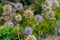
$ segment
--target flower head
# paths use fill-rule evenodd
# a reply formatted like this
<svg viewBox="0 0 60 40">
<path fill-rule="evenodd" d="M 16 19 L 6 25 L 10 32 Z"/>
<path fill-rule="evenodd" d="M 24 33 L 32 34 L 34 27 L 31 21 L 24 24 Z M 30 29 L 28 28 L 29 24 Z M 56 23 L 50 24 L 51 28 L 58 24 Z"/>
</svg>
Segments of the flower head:
<svg viewBox="0 0 60 40">
<path fill-rule="evenodd" d="M 42 9 L 45 9 L 46 5 L 44 4 L 42 4 Z"/>
<path fill-rule="evenodd" d="M 31 35 L 33 31 L 34 30 L 30 27 L 26 27 L 28 28 L 25 28 L 25 34 L 27 35 Z"/>
<path fill-rule="evenodd" d="M 33 35 L 28 35 L 26 39 L 24 40 L 37 40 L 37 38 Z"/>
<path fill-rule="evenodd" d="M 13 27 L 14 25 L 14 23 L 13 22 L 9 22 L 8 25 L 9 27 Z"/>
<path fill-rule="evenodd" d="M 4 13 L 8 14 L 12 12 L 12 6 L 10 5 L 5 5 L 3 8 Z"/>
<path fill-rule="evenodd" d="M 17 21 L 21 21 L 22 19 L 21 14 L 20 16 L 19 14 L 15 16 L 15 20 Z"/>
<path fill-rule="evenodd" d="M 25 10 L 23 16 L 26 18 L 31 18 L 33 15 L 33 11 L 31 9 L 27 9 L 26 12 Z"/>
<path fill-rule="evenodd" d="M 41 15 L 37 14 L 36 16 L 35 14 L 35 19 L 38 23 L 42 21 L 43 19 L 43 17 Z"/>
<path fill-rule="evenodd" d="M 14 6 L 16 10 L 20 10 L 24 8 L 23 7 L 22 3 L 19 3 L 19 2 L 14 5 Z"/>
<path fill-rule="evenodd" d="M 46 11 L 45 17 L 50 20 L 55 20 L 55 16 L 54 12 L 48 11 L 47 13 Z"/>
</svg>

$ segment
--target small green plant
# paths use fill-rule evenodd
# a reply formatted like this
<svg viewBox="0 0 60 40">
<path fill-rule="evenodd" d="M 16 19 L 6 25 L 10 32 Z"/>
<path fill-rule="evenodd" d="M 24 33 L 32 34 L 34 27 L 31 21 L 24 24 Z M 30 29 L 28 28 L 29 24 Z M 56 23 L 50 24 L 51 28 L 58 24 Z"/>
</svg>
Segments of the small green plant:
<svg viewBox="0 0 60 40">
<path fill-rule="evenodd" d="M 0 29 L 0 38 L 1 40 L 15 40 L 18 39 L 18 33 L 17 33 L 18 31 L 17 31 L 17 27 L 13 27 L 13 28 L 11 28 L 7 26 L 7 27 L 4 27 L 4 28 Z M 23 29 L 21 28 L 21 30 L 19 29 L 19 35 L 21 39 L 24 39 Z M 20 27 L 19 28 L 20 28 Z"/>
</svg>

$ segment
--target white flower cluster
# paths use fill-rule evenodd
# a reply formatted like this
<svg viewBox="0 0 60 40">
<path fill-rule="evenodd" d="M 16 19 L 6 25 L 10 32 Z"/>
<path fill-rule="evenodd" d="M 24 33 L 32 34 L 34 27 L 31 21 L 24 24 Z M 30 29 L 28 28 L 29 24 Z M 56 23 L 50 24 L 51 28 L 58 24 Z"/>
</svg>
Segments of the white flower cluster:
<svg viewBox="0 0 60 40">
<path fill-rule="evenodd" d="M 60 7 L 59 2 L 59 0 L 46 0 L 47 4 L 51 7 Z"/>
<path fill-rule="evenodd" d="M 49 11 L 48 12 L 47 11 L 45 15 L 47 19 L 51 20 L 55 20 L 55 14 L 53 12 Z"/>
<path fill-rule="evenodd" d="M 46 5 L 45 12 L 46 12 L 45 15 L 46 19 L 53 20 L 57 19 L 55 18 L 55 14 L 51 7 L 47 6 Z"/>
<path fill-rule="evenodd" d="M 8 14 L 12 12 L 12 6 L 8 4 L 9 5 L 5 5 L 3 8 L 4 14 Z"/>
<path fill-rule="evenodd" d="M 26 39 L 24 40 L 37 40 L 37 38 L 33 35 L 28 35 Z"/>
<path fill-rule="evenodd" d="M 16 22 L 17 21 L 21 21 L 22 19 L 21 15 L 19 14 L 18 13 L 15 17 Z"/>
<path fill-rule="evenodd" d="M 23 16 L 27 19 L 33 17 L 33 15 L 34 15 L 32 10 L 31 9 L 27 9 L 26 12 L 25 10 Z"/>
</svg>

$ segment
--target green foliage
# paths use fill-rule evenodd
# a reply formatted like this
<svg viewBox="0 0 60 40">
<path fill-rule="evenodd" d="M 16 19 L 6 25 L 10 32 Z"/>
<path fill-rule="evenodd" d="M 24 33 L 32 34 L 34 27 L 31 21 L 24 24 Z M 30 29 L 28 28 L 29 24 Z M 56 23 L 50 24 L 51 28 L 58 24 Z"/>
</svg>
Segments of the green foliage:
<svg viewBox="0 0 60 40">
<path fill-rule="evenodd" d="M 4 24 L 6 22 L 4 20 L 0 20 L 0 26 Z"/>
<path fill-rule="evenodd" d="M 9 28 L 11 27 L 5 27 L 1 29 L 0 30 L 0 39 L 3 40 L 12 40 L 16 39 L 18 35 L 17 31 L 17 27 Z M 20 35 L 19 35 L 21 39 L 24 39 L 24 30 L 21 26 L 21 31 L 19 27 L 19 31 Z"/>
<path fill-rule="evenodd" d="M 15 26 L 13 29 L 12 27 L 11 34 L 14 35 L 16 38 L 17 34 L 17 30 Z"/>
<path fill-rule="evenodd" d="M 3 9 L 3 7 L 1 3 L 0 5 L 0 15 L 2 15 Z"/>
<path fill-rule="evenodd" d="M 20 14 L 23 16 L 24 10 L 20 10 L 19 13 Z"/>
<path fill-rule="evenodd" d="M 2 0 L 0 0 L 0 3 L 2 3 Z"/>
<path fill-rule="evenodd" d="M 28 5 L 32 3 L 33 0 L 26 0 L 26 2 Z"/>
<path fill-rule="evenodd" d="M 55 21 L 47 20 L 43 20 L 45 21 L 41 21 L 43 22 L 41 23 L 34 28 L 34 33 L 32 34 L 35 34 L 38 38 L 39 34 L 38 32 L 40 32 L 40 36 L 42 37 L 46 37 L 48 33 L 49 35 L 54 34 L 54 29 L 56 26 L 56 22 Z"/>
<path fill-rule="evenodd" d="M 25 0 L 18 0 L 24 5 L 25 5 Z"/>
<path fill-rule="evenodd" d="M 23 19 L 23 20 L 20 25 L 21 25 L 21 31 L 23 33 L 25 32 L 23 31 L 22 30 L 24 30 L 25 27 L 28 26 L 32 27 L 34 31 L 33 32 L 33 33 L 36 37 L 41 36 L 42 37 L 46 37 L 48 33 L 48 35 L 54 34 L 54 31 L 56 27 L 56 21 L 50 20 L 45 20 L 45 19 L 40 23 L 37 25 L 35 24 L 37 24 L 35 20 L 34 21 L 34 17 L 31 17 L 33 18 L 26 20 L 28 19 Z M 40 36 L 39 34 L 38 31 L 39 32 L 41 32 Z M 36 25 L 34 28 L 33 25 Z M 21 33 L 21 35 L 22 35 L 22 34 Z"/>
<path fill-rule="evenodd" d="M 12 40 L 14 36 L 9 32 L 11 32 L 11 28 L 7 27 L 4 27 L 6 28 L 0 29 L 0 39 L 3 40 Z"/>
<path fill-rule="evenodd" d="M 19 0 L 21 3 L 29 5 L 31 4 L 33 0 Z"/>
<path fill-rule="evenodd" d="M 40 4 L 36 3 L 34 5 L 34 13 L 37 14 L 41 14 L 42 10 L 42 6 Z"/>
<path fill-rule="evenodd" d="M 56 20 L 57 26 L 58 27 L 60 27 L 60 20 Z"/>
<path fill-rule="evenodd" d="M 56 19 L 60 19 L 60 8 L 57 8 L 55 9 Z"/>
<path fill-rule="evenodd" d="M 34 5 L 34 13 L 37 14 L 41 14 L 43 10 L 42 11 L 42 6 L 41 6 L 43 2 L 44 4 L 45 0 L 38 0 Z"/>
<path fill-rule="evenodd" d="M 14 2 L 15 2 L 15 0 L 9 0 L 7 1 Z"/>
<path fill-rule="evenodd" d="M 44 0 L 38 0 L 37 2 L 40 4 L 44 3 L 46 1 Z"/>
</svg>

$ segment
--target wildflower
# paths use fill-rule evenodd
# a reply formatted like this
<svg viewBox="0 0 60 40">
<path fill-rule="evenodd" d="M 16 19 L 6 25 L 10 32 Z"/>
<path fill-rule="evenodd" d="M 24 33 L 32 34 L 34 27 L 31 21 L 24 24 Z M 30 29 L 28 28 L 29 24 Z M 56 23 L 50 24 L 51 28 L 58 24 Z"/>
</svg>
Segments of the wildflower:
<svg viewBox="0 0 60 40">
<path fill-rule="evenodd" d="M 14 25 L 14 23 L 13 22 L 9 22 L 8 25 L 9 27 L 13 27 Z"/>
<path fill-rule="evenodd" d="M 19 2 L 14 5 L 14 6 L 16 10 L 20 10 L 24 8 L 23 7 L 22 3 L 19 3 Z"/>
<path fill-rule="evenodd" d="M 41 15 L 37 14 L 36 16 L 35 14 L 35 19 L 38 23 L 42 21 L 43 19 L 43 17 Z"/>
<path fill-rule="evenodd" d="M 28 35 L 26 39 L 24 40 L 37 40 L 37 38 L 33 35 Z"/>
<path fill-rule="evenodd" d="M 48 13 L 47 11 L 45 15 L 47 19 L 51 20 L 55 20 L 55 14 L 50 11 L 48 11 Z"/>
<path fill-rule="evenodd" d="M 42 4 L 42 9 L 45 9 L 46 5 L 44 4 Z"/>
<path fill-rule="evenodd" d="M 30 27 L 26 27 L 28 28 L 25 28 L 25 34 L 27 35 L 31 35 L 33 31 L 34 30 Z"/>
<path fill-rule="evenodd" d="M 3 8 L 4 14 L 8 14 L 12 12 L 12 6 L 10 5 L 5 5 Z"/>
<path fill-rule="evenodd" d="M 20 16 L 19 14 L 15 16 L 15 20 L 17 21 L 21 21 L 22 19 L 21 14 Z"/>
<path fill-rule="evenodd" d="M 23 16 L 28 19 L 29 18 L 33 17 L 33 11 L 31 9 L 27 9 L 26 12 L 25 10 Z"/>
</svg>

